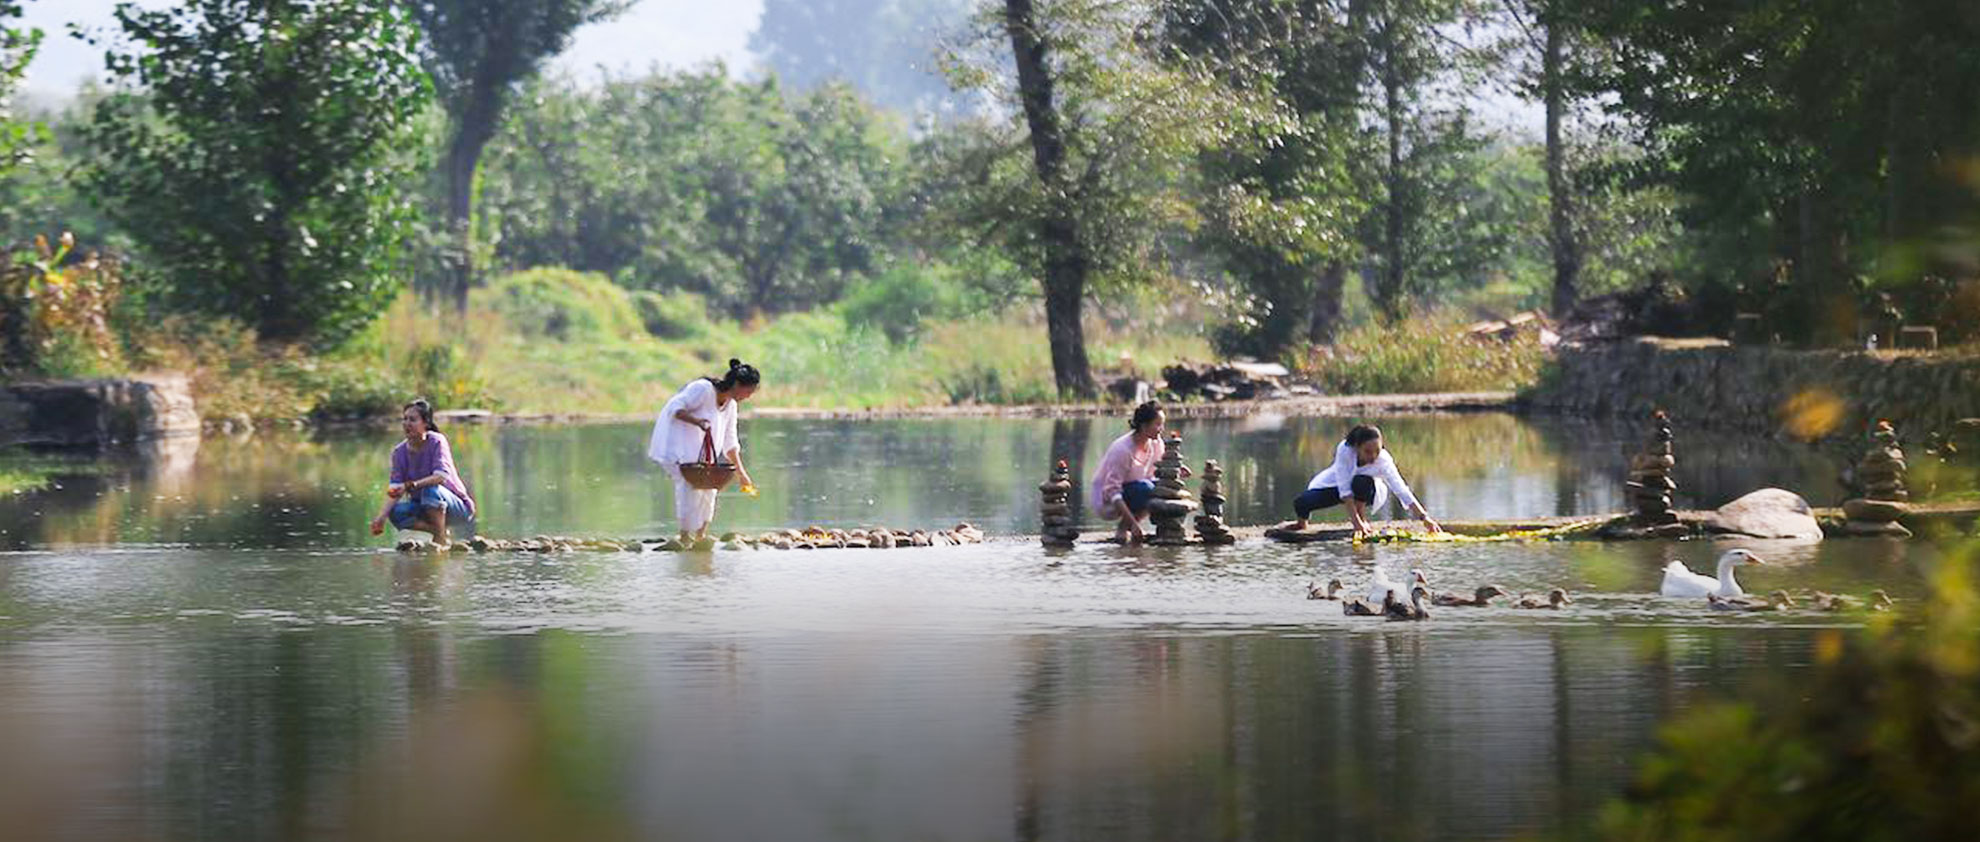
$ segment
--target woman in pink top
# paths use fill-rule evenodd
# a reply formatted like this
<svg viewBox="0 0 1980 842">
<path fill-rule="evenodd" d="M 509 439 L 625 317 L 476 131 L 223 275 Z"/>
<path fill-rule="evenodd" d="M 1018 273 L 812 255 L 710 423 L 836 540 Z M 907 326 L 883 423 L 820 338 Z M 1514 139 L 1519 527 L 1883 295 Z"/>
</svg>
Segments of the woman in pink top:
<svg viewBox="0 0 1980 842">
<path fill-rule="evenodd" d="M 1147 512 L 1155 491 L 1153 480 L 1156 463 L 1163 451 L 1161 437 L 1166 419 L 1158 403 L 1149 401 L 1136 408 L 1130 421 L 1131 431 L 1112 442 L 1090 482 L 1090 505 L 1100 518 L 1119 520 L 1116 539 L 1122 543 L 1139 543 L 1144 535 L 1139 519 Z M 1180 472 L 1185 478 L 1191 474 L 1185 465 Z"/>
</svg>

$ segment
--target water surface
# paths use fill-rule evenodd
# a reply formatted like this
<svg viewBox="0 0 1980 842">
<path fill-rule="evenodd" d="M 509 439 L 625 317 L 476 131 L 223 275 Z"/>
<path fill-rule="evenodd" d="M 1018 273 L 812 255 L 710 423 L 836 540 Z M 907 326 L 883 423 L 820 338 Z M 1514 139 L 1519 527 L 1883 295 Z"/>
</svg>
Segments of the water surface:
<svg viewBox="0 0 1980 842">
<path fill-rule="evenodd" d="M 0 824 L 19 839 L 525 839 L 870 840 L 1504 838 L 1573 828 L 1622 787 L 1660 719 L 1697 701 L 1796 677 L 1843 618 L 1809 613 L 1730 616 L 1650 595 L 1667 560 L 1705 569 L 1718 549 L 1709 543 L 1341 546 L 1047 550 L 1022 539 L 928 550 L 404 558 L 365 534 L 391 433 L 203 442 L 191 450 L 76 470 L 55 489 L 0 502 L 10 552 L 0 553 L 0 804 Z M 801 524 L 935 526 L 969 519 L 1006 534 L 1030 528 L 1042 466 L 1057 452 L 1092 465 L 1113 426 L 1084 422 L 970 420 L 846 423 L 745 421 L 746 451 L 766 496 L 723 501 L 723 522 L 752 528 Z M 1629 429 L 1483 416 L 1383 419 L 1403 468 L 1435 511 L 1451 517 L 1604 512 L 1617 506 Z M 496 534 L 661 532 L 671 509 L 660 475 L 639 459 L 643 428 L 610 426 L 450 430 Z M 1337 419 L 1188 423 L 1190 459 L 1217 456 L 1230 466 L 1234 521 L 1272 521 L 1332 446 Z M 1309 581 L 1364 581 L 1372 567 L 1424 570 L 1439 587 L 1571 588 L 1577 601 L 1567 612 L 1445 609 L 1423 624 L 1356 619 L 1302 595 Z M 1938 553 L 1927 546 L 1863 541 L 1762 549 L 1779 564 L 1741 575 L 1749 589 L 1890 590 L 1912 599 Z M 1683 494 L 1708 505 L 1764 483 L 1821 491 L 1836 467 L 1814 452 L 1752 439 L 1681 452 Z"/>
</svg>

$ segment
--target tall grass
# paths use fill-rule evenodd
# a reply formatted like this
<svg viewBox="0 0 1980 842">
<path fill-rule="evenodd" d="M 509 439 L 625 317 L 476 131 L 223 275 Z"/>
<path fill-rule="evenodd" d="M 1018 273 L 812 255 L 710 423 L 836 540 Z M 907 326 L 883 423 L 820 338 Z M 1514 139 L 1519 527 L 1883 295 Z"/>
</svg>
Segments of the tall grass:
<svg viewBox="0 0 1980 842">
<path fill-rule="evenodd" d="M 1536 337 L 1525 333 L 1510 341 L 1467 336 L 1461 322 L 1447 317 L 1433 317 L 1390 326 L 1371 323 L 1347 331 L 1332 348 L 1318 348 L 1307 355 L 1302 369 L 1325 392 L 1335 394 L 1364 394 L 1518 390 L 1536 383 L 1549 356 Z"/>
</svg>

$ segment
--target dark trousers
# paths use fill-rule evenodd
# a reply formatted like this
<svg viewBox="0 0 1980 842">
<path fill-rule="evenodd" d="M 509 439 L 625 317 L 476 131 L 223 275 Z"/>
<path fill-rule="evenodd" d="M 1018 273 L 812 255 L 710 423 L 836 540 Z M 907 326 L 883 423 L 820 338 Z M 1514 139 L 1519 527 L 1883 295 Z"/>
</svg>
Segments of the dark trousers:
<svg viewBox="0 0 1980 842">
<path fill-rule="evenodd" d="M 1312 512 L 1338 505 L 1342 502 L 1338 488 L 1333 486 L 1328 486 L 1323 488 L 1309 489 L 1300 494 L 1294 502 L 1294 508 L 1298 519 L 1308 519 Z M 1376 496 L 1376 489 L 1374 477 L 1358 475 L 1351 479 L 1351 493 L 1353 498 L 1360 501 L 1366 506 L 1372 506 Z"/>
</svg>

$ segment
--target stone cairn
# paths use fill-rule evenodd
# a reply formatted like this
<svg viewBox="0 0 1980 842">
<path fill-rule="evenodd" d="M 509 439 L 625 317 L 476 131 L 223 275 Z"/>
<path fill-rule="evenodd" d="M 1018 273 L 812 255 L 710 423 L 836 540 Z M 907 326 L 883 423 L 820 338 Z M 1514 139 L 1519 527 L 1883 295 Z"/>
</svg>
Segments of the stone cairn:
<svg viewBox="0 0 1980 842">
<path fill-rule="evenodd" d="M 1149 515 L 1156 531 L 1149 543 L 1160 546 L 1182 545 L 1188 543 L 1184 520 L 1199 507 L 1181 480 L 1182 457 L 1181 450 L 1182 440 L 1180 434 L 1172 432 L 1166 441 L 1163 455 L 1156 464 L 1154 498 L 1151 502 Z"/>
<path fill-rule="evenodd" d="M 1226 500 L 1222 488 L 1223 470 L 1217 460 L 1207 460 L 1201 473 L 1201 511 L 1195 519 L 1197 537 L 1202 543 L 1210 545 L 1227 545 L 1235 542 L 1235 537 L 1226 527 L 1223 517 L 1223 507 Z"/>
<path fill-rule="evenodd" d="M 1872 445 L 1857 467 L 1857 479 L 1864 496 L 1844 502 L 1845 529 L 1849 534 L 1867 536 L 1909 537 L 1911 533 L 1897 521 L 1909 512 L 1906 478 L 1907 465 L 1894 428 L 1888 421 L 1879 421 L 1871 433 Z"/>
<path fill-rule="evenodd" d="M 1042 543 L 1047 546 L 1062 547 L 1073 545 L 1081 534 L 1074 524 L 1070 500 L 1072 485 L 1070 480 L 1068 462 L 1060 459 L 1055 465 L 1052 476 L 1038 486 L 1041 498 Z"/>
<path fill-rule="evenodd" d="M 1650 537 L 1678 536 L 1686 532 L 1673 508 L 1673 496 L 1677 486 L 1670 476 L 1675 464 L 1671 424 L 1667 412 L 1658 409 L 1652 416 L 1652 433 L 1643 451 L 1631 459 L 1629 479 L 1626 483 L 1633 504 L 1632 525 Z"/>
</svg>

